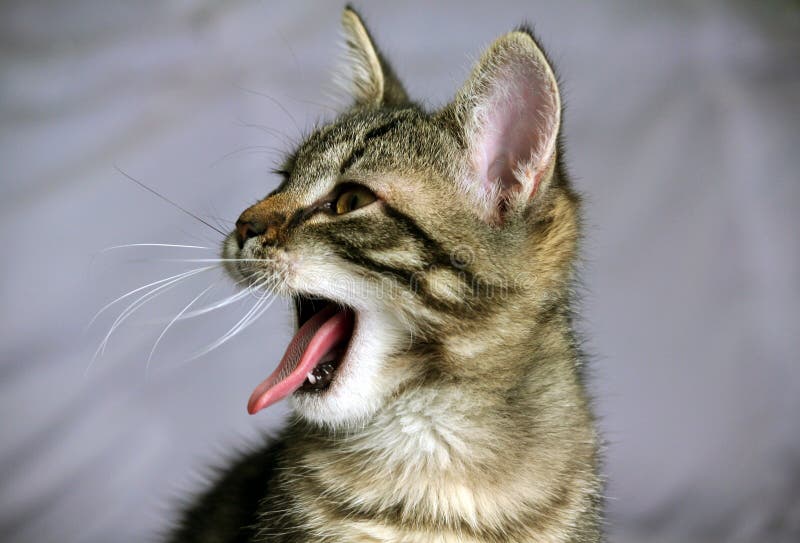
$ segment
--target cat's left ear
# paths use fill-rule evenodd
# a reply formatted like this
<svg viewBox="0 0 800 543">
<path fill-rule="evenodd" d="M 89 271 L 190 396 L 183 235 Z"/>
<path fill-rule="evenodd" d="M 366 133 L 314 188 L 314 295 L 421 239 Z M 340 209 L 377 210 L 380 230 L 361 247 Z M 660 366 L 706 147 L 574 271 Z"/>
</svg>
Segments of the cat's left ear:
<svg viewBox="0 0 800 543">
<path fill-rule="evenodd" d="M 528 29 L 520 29 L 504 36 L 494 42 L 475 66 L 470 77 L 458 93 L 454 101 L 440 113 L 453 121 L 468 147 L 464 187 L 476 200 L 485 219 L 497 223 L 502 222 L 508 214 L 526 207 L 542 192 L 554 173 L 561 116 L 561 101 L 556 77 L 545 55 Z"/>
<path fill-rule="evenodd" d="M 395 106 L 409 103 L 409 99 L 403 86 L 375 44 L 361 17 L 349 4 L 344 10 L 342 16 L 342 23 L 345 36 L 350 74 L 351 90 L 356 106 Z"/>
</svg>

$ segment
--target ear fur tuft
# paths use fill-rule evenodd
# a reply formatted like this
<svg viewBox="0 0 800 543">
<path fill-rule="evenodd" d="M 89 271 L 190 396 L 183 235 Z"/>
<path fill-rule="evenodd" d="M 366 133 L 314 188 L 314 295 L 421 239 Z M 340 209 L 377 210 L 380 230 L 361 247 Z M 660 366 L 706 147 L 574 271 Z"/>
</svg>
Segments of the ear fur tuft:
<svg viewBox="0 0 800 543">
<path fill-rule="evenodd" d="M 345 37 L 345 43 L 350 74 L 349 80 L 351 93 L 356 106 L 376 107 L 383 106 L 397 106 L 409 103 L 409 99 L 403 86 L 377 47 L 362 18 L 352 6 L 347 4 L 342 14 L 342 25 Z"/>
</svg>

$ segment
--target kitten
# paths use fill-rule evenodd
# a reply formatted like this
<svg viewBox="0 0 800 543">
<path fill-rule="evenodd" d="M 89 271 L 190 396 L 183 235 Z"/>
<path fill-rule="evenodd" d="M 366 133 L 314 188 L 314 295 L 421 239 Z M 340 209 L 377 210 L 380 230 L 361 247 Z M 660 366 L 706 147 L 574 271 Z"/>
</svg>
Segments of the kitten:
<svg viewBox="0 0 800 543">
<path fill-rule="evenodd" d="M 342 16 L 352 68 L 353 106 L 331 123 L 316 130 L 284 161 L 281 186 L 242 214 L 222 250 L 232 276 L 293 298 L 299 327 L 277 369 L 253 392 L 248 407 L 251 414 L 288 397 L 294 413 L 279 438 L 225 470 L 220 481 L 188 510 L 171 541 L 226 542 L 601 542 L 601 483 L 598 474 L 598 440 L 582 378 L 582 355 L 572 327 L 573 270 L 579 238 L 579 200 L 568 184 L 559 154 L 561 103 L 557 82 L 549 62 L 529 31 L 522 27 L 492 43 L 450 105 L 430 113 L 412 102 L 355 11 L 347 7 Z"/>
</svg>

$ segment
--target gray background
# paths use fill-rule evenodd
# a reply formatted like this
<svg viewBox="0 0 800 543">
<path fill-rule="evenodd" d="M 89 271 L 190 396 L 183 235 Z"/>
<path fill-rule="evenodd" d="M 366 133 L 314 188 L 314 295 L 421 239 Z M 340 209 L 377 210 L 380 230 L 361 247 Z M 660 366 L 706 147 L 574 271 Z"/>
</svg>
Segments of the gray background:
<svg viewBox="0 0 800 543">
<path fill-rule="evenodd" d="M 92 354 L 124 305 L 116 306 L 85 330 L 93 314 L 110 300 L 140 285 L 199 265 L 166 259 L 213 258 L 220 236 L 134 185 L 115 170 L 117 166 L 224 228 L 277 181 L 267 170 L 313 123 L 332 116 L 331 75 L 339 54 L 339 3 L 18 1 L 0 4 L 0 244 L 3 248 L 0 305 L 0 540 L 19 542 L 139 542 L 161 529 L 176 498 L 203 484 L 203 468 L 280 423 L 283 407 L 249 418 L 243 407 L 252 388 L 271 370 L 289 339 L 289 318 L 281 302 L 235 340 L 194 362 L 185 360 L 230 328 L 253 301 L 174 326 L 146 369 L 150 349 L 167 321 L 205 287 L 220 279 L 208 301 L 234 291 L 218 271 L 201 274 L 147 305 L 113 335 L 106 351 L 87 371 Z M 361 9 L 413 95 L 433 106 L 447 102 L 484 46 L 523 20 L 534 23 L 565 81 L 567 160 L 587 203 L 584 327 L 594 359 L 593 386 L 606 438 L 610 531 L 619 542 L 800 541 L 800 369 L 798 365 L 800 149 L 800 21 L 796 2 L 630 2 L 369 3 Z M 111 245 L 146 242 L 198 244 L 213 250 L 136 248 L 100 252 Z"/>
</svg>

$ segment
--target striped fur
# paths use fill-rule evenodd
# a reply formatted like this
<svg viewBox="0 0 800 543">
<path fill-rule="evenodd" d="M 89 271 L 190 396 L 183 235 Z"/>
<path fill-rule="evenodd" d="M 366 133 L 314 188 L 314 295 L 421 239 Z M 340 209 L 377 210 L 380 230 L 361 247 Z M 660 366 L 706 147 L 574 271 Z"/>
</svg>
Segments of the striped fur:
<svg viewBox="0 0 800 543">
<path fill-rule="evenodd" d="M 542 146 L 526 155 L 534 158 L 514 166 L 512 182 L 484 191 L 463 186 L 474 177 L 472 154 L 481 136 L 475 120 L 492 112 L 468 113 L 497 83 L 492 77 L 548 77 L 545 92 L 558 92 L 550 67 L 528 31 L 512 32 L 494 43 L 453 103 L 433 113 L 411 103 L 356 13 L 348 7 L 344 17 L 357 77 L 354 105 L 332 123 L 318 128 L 288 157 L 281 169 L 285 178 L 279 188 L 244 213 L 270 224 L 263 236 L 239 249 L 232 237 L 225 246 L 225 257 L 252 259 L 229 267 L 234 279 L 274 276 L 282 293 L 321 296 L 354 308 L 357 316 L 354 343 L 329 392 L 314 398 L 292 397 L 294 414 L 280 436 L 225 470 L 217 483 L 189 509 L 171 541 L 356 542 L 601 542 L 601 483 L 598 474 L 598 439 L 582 377 L 583 356 L 572 327 L 574 268 L 579 240 L 579 199 L 570 187 L 553 142 L 557 141 L 561 110 L 544 111 Z M 379 200 L 350 214 L 332 217 L 325 206 L 345 182 L 368 187 Z M 505 69 L 517 57 L 533 62 L 533 69 Z M 544 104 L 560 104 L 556 95 Z"/>
</svg>

